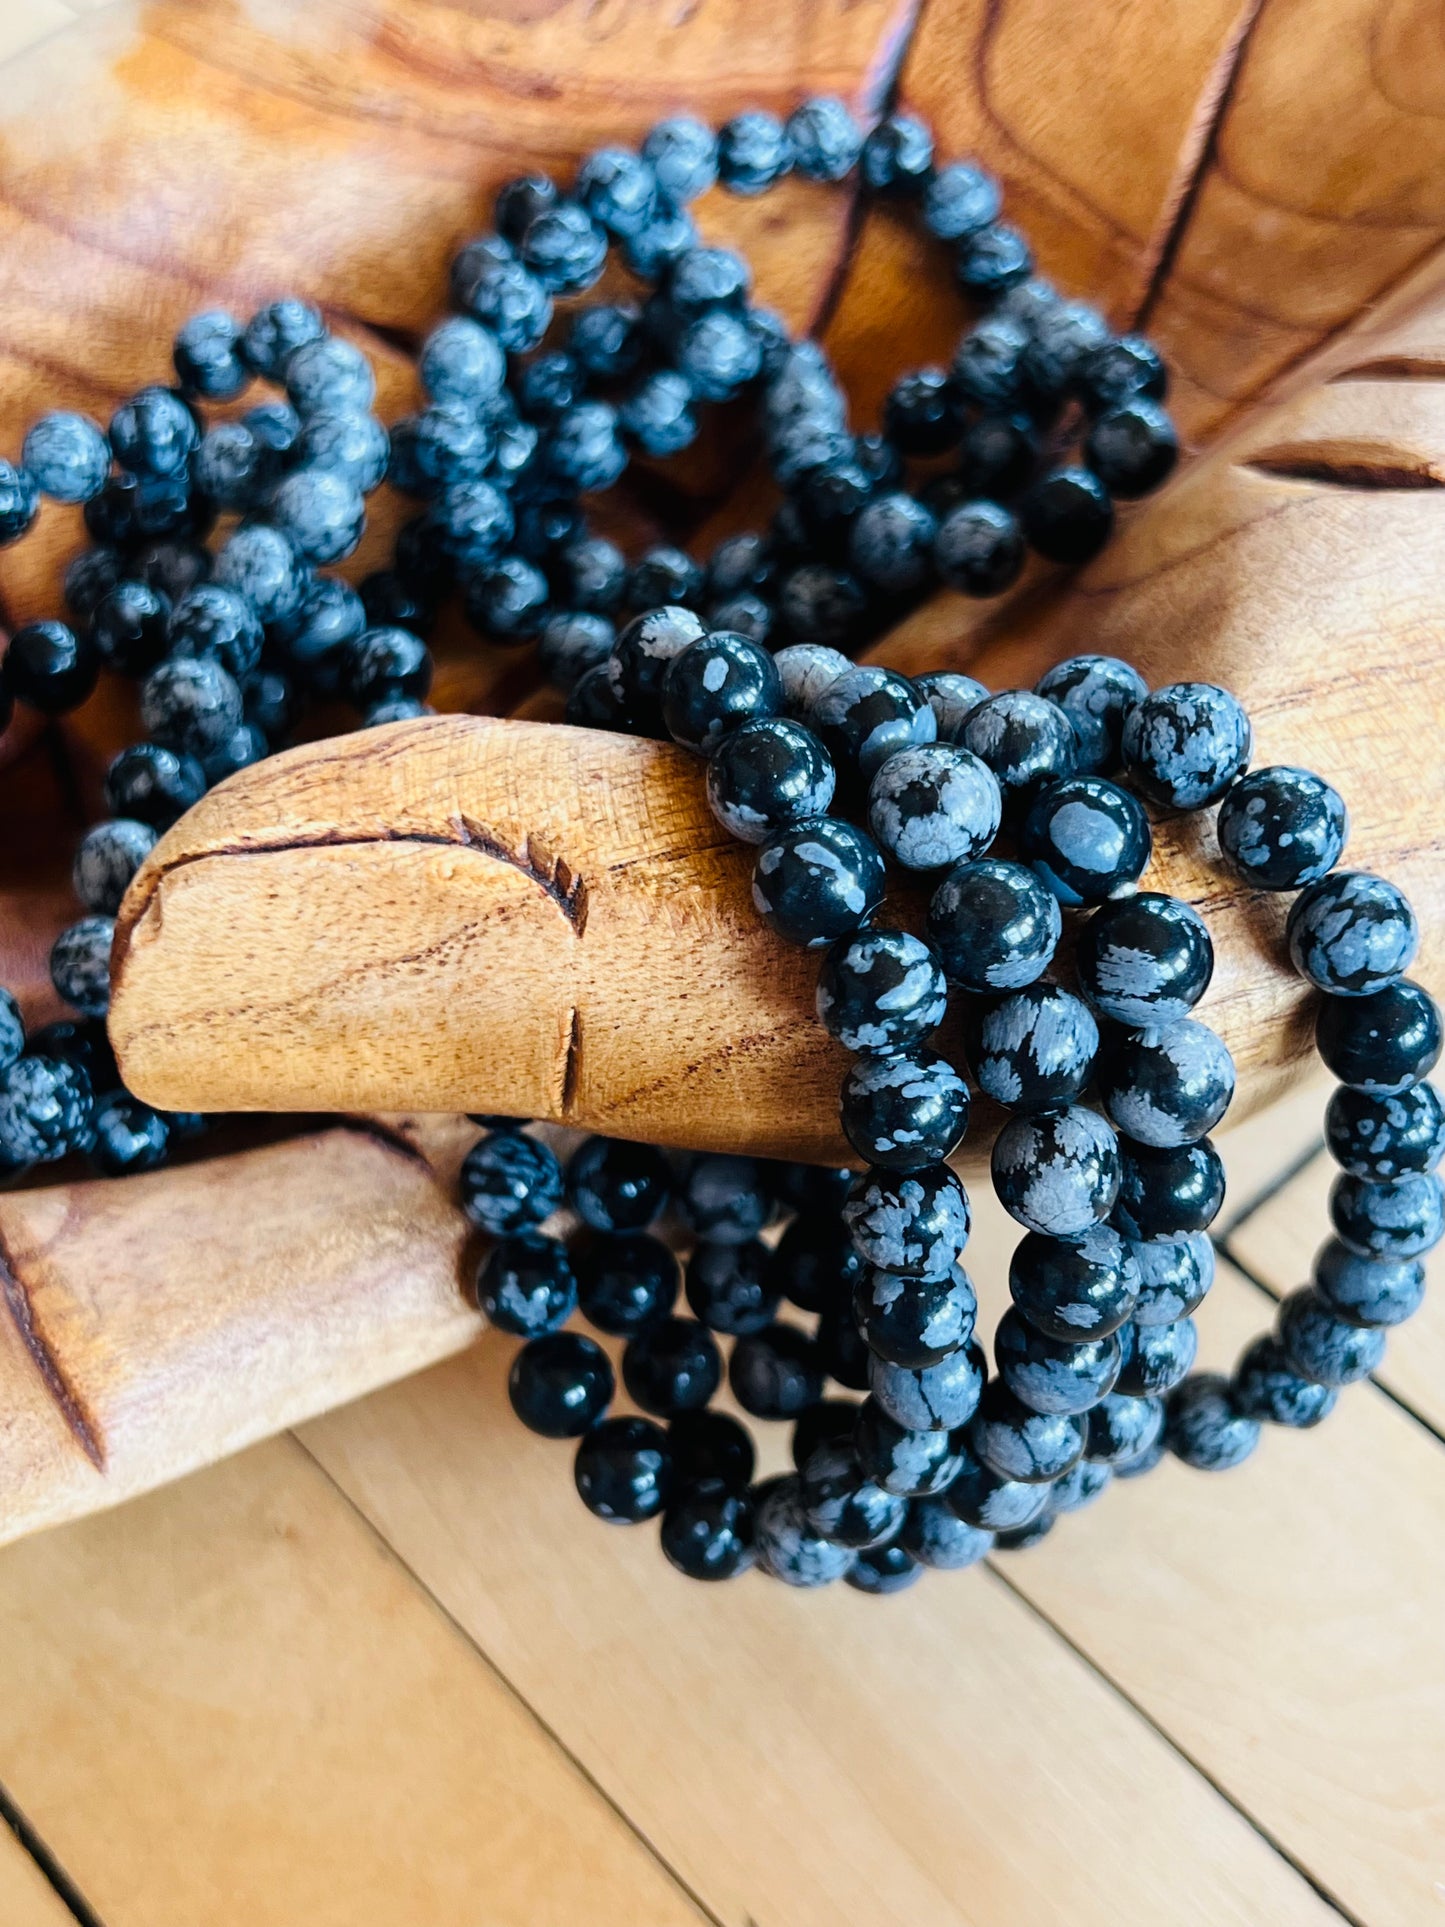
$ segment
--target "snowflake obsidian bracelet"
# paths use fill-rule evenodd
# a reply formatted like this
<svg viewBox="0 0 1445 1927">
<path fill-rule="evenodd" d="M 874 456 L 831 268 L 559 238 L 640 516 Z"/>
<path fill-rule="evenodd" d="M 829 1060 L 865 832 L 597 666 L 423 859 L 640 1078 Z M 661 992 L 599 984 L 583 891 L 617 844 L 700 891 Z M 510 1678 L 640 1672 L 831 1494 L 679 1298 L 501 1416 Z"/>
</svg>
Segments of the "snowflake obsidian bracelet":
<svg viewBox="0 0 1445 1927">
<path fill-rule="evenodd" d="M 687 119 L 584 163 L 573 198 L 539 175 L 506 187 L 493 233 L 461 251 L 452 279 L 461 314 L 431 335 L 419 359 L 427 406 L 386 435 L 370 415 L 371 371 L 304 303 L 272 303 L 248 325 L 201 315 L 176 340 L 181 391 L 143 390 L 102 431 L 77 416 L 47 416 L 0 479 L 0 533 L 22 534 L 40 491 L 81 502 L 98 545 L 66 577 L 75 624 L 31 624 L 6 653 L 5 695 L 53 715 L 85 698 L 101 665 L 142 676 L 147 741 L 119 757 L 106 786 L 118 818 L 85 838 L 75 876 L 88 916 L 59 939 L 52 972 L 83 1020 L 25 1038 L 12 1003 L 0 1002 L 0 1154 L 14 1168 L 88 1146 L 103 1172 L 146 1169 L 199 1120 L 160 1115 L 124 1092 L 102 1032 L 110 916 L 153 839 L 208 785 L 284 740 L 299 696 L 344 692 L 371 724 L 421 712 L 431 667 L 420 633 L 452 580 L 482 634 L 540 646 L 577 722 L 670 737 L 706 759 L 708 801 L 728 832 L 758 846 L 755 900 L 782 939 L 820 949 L 819 1017 L 854 1056 L 840 1109 L 862 1176 L 589 1140 L 563 1170 L 544 1144 L 496 1118 L 463 1169 L 466 1210 L 497 1238 L 478 1288 L 493 1323 L 528 1338 L 512 1368 L 512 1403 L 537 1432 L 577 1440 L 577 1487 L 603 1518 L 661 1518 L 664 1550 L 684 1572 L 722 1578 L 753 1563 L 798 1585 L 838 1578 L 875 1592 L 1024 1543 L 1166 1450 L 1211 1469 L 1247 1456 L 1263 1422 L 1314 1424 L 1421 1298 L 1420 1254 L 1441 1232 L 1439 1012 L 1404 976 L 1417 941 L 1408 905 L 1382 880 L 1336 870 L 1348 830 L 1339 796 L 1304 771 L 1249 769 L 1249 725 L 1226 693 L 1201 682 L 1155 691 L 1111 658 L 1077 657 L 1028 690 L 992 695 L 961 674 L 907 680 L 844 655 L 937 582 L 988 595 L 1016 579 L 1027 541 L 1053 561 L 1084 560 L 1109 534 L 1111 503 L 1162 481 L 1176 453 L 1158 355 L 1040 283 L 987 178 L 965 163 L 935 169 L 927 130 L 896 116 L 862 137 L 837 102 L 810 101 L 788 121 L 744 114 L 717 136 Z M 1224 1178 L 1208 1136 L 1230 1100 L 1234 1070 L 1219 1038 L 1191 1017 L 1213 967 L 1209 932 L 1188 904 L 1137 888 L 1152 847 L 1144 800 L 1160 808 L 1214 806 L 1224 860 L 1254 888 L 1302 891 L 1289 918 L 1292 960 L 1325 994 L 1318 1045 L 1341 1083 L 1326 1128 L 1342 1172 L 1315 1278 L 1227 1378 L 1190 1372 Z M 836 181 L 857 167 L 869 191 L 913 199 L 984 310 L 951 365 L 902 378 L 876 435 L 853 436 L 823 356 L 751 305 L 745 264 L 699 243 L 685 204 L 713 178 L 756 193 L 789 169 Z M 576 496 L 693 439 L 700 406 L 755 392 L 783 503 L 769 536 L 726 541 L 704 570 L 675 549 L 626 562 L 586 530 Z M 969 1203 L 945 1162 L 966 1131 L 971 1093 L 959 1068 L 928 1048 L 951 993 L 964 997 L 968 1065 L 978 1089 L 1013 1112 L 994 1149 L 995 1189 L 1023 1227 L 989 1377 L 963 1256 Z M 316 569 L 351 550 L 381 470 L 426 506 L 359 594 Z M 751 1416 L 793 1420 L 796 1476 L 758 1486 L 745 1428 L 708 1406 L 724 1374 Z M 577 310 L 561 350 L 543 344 L 555 302 L 594 284 L 613 242 L 653 294 Z M 879 921 L 888 860 L 935 883 L 924 936 Z M 195 405 L 236 395 L 252 373 L 283 381 L 289 398 L 202 430 Z M 621 1377 L 641 1416 L 610 1417 L 614 1368 L 592 1339 L 561 1328 L 575 1308 L 624 1344 Z M 670 1199 L 694 1241 L 679 1318 L 676 1259 L 649 1229 Z M 587 1228 L 569 1249 L 536 1231 L 565 1195 Z M 200 539 L 219 510 L 247 516 L 213 561 Z M 1067 917 L 1071 978 L 1053 982 Z M 818 1328 L 779 1319 L 784 1298 Z"/>
</svg>

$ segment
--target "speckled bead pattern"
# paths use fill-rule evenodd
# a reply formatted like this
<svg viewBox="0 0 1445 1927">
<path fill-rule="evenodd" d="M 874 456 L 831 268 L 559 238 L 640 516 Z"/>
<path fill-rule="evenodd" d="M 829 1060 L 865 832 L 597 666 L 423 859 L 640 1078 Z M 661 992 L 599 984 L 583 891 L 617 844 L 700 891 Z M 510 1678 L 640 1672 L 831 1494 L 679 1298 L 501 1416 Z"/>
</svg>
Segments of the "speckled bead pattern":
<svg viewBox="0 0 1445 1927">
<path fill-rule="evenodd" d="M 1070 907 L 1099 903 L 1131 891 L 1147 865 L 1152 851 L 1152 837 L 1144 809 L 1128 791 L 1098 775 L 1076 775 L 1053 783 L 1034 799 L 1022 823 L 1021 844 L 1036 873 L 1063 905 Z"/>
<path fill-rule="evenodd" d="M 1014 1117 L 996 1139 L 991 1162 L 995 1189 L 1006 1211 L 1030 1231 L 1065 1239 L 1079 1238 L 1108 1218 L 1120 1186 L 1119 1142 L 1109 1124 L 1094 1111 L 1076 1105 L 1040 1114 Z"/>
<path fill-rule="evenodd" d="M 971 1067 L 981 1090 L 995 1101 L 1015 1110 L 1035 1110 L 1067 1105 L 1082 1095 L 1093 1074 L 1099 1048 L 1099 1029 L 1087 1006 L 1072 994 L 1052 984 L 1034 985 L 1001 999 L 978 1020 L 976 1039 L 970 1045 Z"/>
<path fill-rule="evenodd" d="M 993 774 L 972 752 L 954 745 L 936 742 L 905 750 L 889 757 L 876 772 L 869 788 L 868 823 L 878 844 L 908 871 L 941 870 L 984 853 L 999 831 L 1002 812 L 1001 792 Z"/>
<path fill-rule="evenodd" d="M 1303 891 L 1291 907 L 1287 925 L 1287 944 L 1294 968 L 1320 989 L 1337 996 L 1367 996 L 1384 989 L 1407 970 L 1418 949 L 1419 935 L 1414 913 L 1400 891 L 1387 881 L 1364 872 L 1335 872 Z"/>
</svg>

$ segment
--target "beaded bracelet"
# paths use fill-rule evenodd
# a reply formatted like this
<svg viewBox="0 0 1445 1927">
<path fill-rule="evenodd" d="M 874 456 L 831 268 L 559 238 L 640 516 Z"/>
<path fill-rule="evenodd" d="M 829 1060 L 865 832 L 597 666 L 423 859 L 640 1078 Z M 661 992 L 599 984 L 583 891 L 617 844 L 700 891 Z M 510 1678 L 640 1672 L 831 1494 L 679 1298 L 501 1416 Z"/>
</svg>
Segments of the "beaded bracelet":
<svg viewBox="0 0 1445 1927">
<path fill-rule="evenodd" d="M 1080 560 L 1108 535 L 1107 493 L 1143 493 L 1174 460 L 1158 357 L 1032 279 L 1024 244 L 997 223 L 997 189 L 970 167 L 933 169 L 927 131 L 896 117 L 859 142 L 837 103 L 810 102 L 786 124 L 741 115 L 717 141 L 695 122 L 664 122 L 636 157 L 612 149 L 584 164 L 572 202 L 542 176 L 511 183 L 498 200 L 498 233 L 462 250 L 452 280 L 466 314 L 434 332 L 420 358 L 430 406 L 394 431 L 391 478 L 430 502 L 361 596 L 303 566 L 349 553 L 386 452 L 364 364 L 301 303 L 275 303 L 242 332 L 227 316 L 199 316 L 177 339 L 176 367 L 191 398 L 237 393 L 247 370 L 286 377 L 304 433 L 274 406 L 198 435 L 170 390 L 143 391 L 111 425 L 122 474 L 101 488 L 111 451 L 88 443 L 91 532 L 130 543 L 164 529 L 150 566 L 184 597 L 206 566 L 193 541 L 218 506 L 249 511 L 229 565 L 271 658 L 321 693 L 344 685 L 371 722 L 420 710 L 431 668 L 422 642 L 388 623 L 426 625 L 438 586 L 458 573 L 474 623 L 496 641 L 540 633 L 549 672 L 575 687 L 568 718 L 673 736 L 710 757 L 709 793 L 722 820 L 773 857 L 758 898 L 783 933 L 812 942 L 816 893 L 849 940 L 819 1005 L 862 1059 L 845 1092 L 844 1128 L 880 1168 L 852 1192 L 853 1249 L 838 1211 L 845 1174 L 699 1158 L 681 1188 L 697 1244 L 687 1278 L 695 1320 L 671 1319 L 676 1263 L 645 1231 L 673 1175 L 660 1153 L 594 1139 L 569 1167 L 569 1192 L 599 1243 L 574 1255 L 528 1234 L 561 1194 L 546 1147 L 507 1128 L 482 1141 L 463 1180 L 472 1217 L 505 1236 L 482 1273 L 481 1300 L 501 1327 L 536 1333 L 512 1372 L 513 1403 L 537 1429 L 582 1438 L 577 1483 L 603 1517 L 664 1515 L 664 1548 L 683 1569 L 717 1577 L 752 1560 L 800 1584 L 840 1575 L 870 1591 L 1033 1539 L 1109 1482 L 1156 1462 L 1165 1436 L 1191 1462 L 1225 1463 L 1252 1447 L 1259 1415 L 1312 1423 L 1341 1383 L 1378 1363 L 1378 1331 L 1418 1302 L 1419 1264 L 1360 1256 L 1387 1205 L 1406 1244 L 1438 1222 L 1438 1154 L 1440 1100 L 1417 1081 L 1386 1116 L 1363 1089 L 1329 1126 L 1356 1182 L 1333 1206 L 1345 1253 L 1322 1253 L 1314 1298 L 1247 1354 L 1230 1391 L 1188 1373 L 1223 1179 L 1207 1142 L 1167 1135 L 1216 1122 L 1233 1086 L 1227 1053 L 1186 1015 L 1209 979 L 1208 939 L 1187 906 L 1136 896 L 1090 920 L 1100 981 L 1091 1003 L 1038 982 L 1059 937 L 1059 908 L 1128 889 L 1149 858 L 1148 823 L 1130 794 L 1105 780 L 1127 727 L 1154 730 L 1169 800 L 1198 807 L 1247 762 L 1247 731 L 1222 692 L 1186 685 L 1203 711 L 1180 716 L 1121 665 L 1083 658 L 1028 691 L 992 698 L 967 679 L 855 671 L 827 642 L 859 640 L 868 603 L 893 616 L 936 575 L 975 594 L 1008 586 L 1028 537 L 1053 559 Z M 922 370 L 894 388 L 881 437 L 847 437 L 841 396 L 821 357 L 746 305 L 747 271 L 734 255 L 700 247 L 681 205 L 717 171 L 737 191 L 758 191 L 787 168 L 840 179 L 856 161 L 870 191 L 917 194 L 932 231 L 958 243 L 961 284 L 994 305 L 960 345 L 950 377 Z M 677 551 L 654 552 L 626 577 L 618 552 L 587 536 L 570 491 L 616 479 L 627 449 L 670 454 L 696 432 L 691 409 L 741 386 L 761 372 L 770 456 L 789 492 L 769 543 L 735 537 L 703 573 Z M 970 1285 L 956 1264 L 968 1203 L 937 1164 L 967 1120 L 967 1090 L 952 1068 L 919 1049 L 944 968 L 981 1001 L 970 1054 L 980 1086 L 1019 1109 L 995 1182 L 1026 1226 L 987 1390 Z M 59 1080 L 22 1059 L 0 1093 L 0 1143 L 50 1157 L 85 1135 L 83 1068 L 106 1074 L 94 1027 L 52 1026 Z M 883 877 L 877 845 L 828 810 L 840 767 L 881 843 L 907 867 L 944 869 L 928 946 L 904 933 L 861 929 Z M 594 280 L 614 237 L 635 272 L 663 284 L 640 313 L 611 303 L 578 314 L 566 352 L 507 366 L 557 294 Z M 728 1373 L 739 1402 L 758 1416 L 794 1416 L 799 1480 L 747 1494 L 753 1450 L 740 1426 L 702 1408 L 722 1376 L 710 1327 L 736 1337 Z M 144 1168 L 180 1128 L 120 1092 L 102 1107 L 101 1168 Z M 171 786 L 155 823 L 118 823 L 82 858 L 117 901 L 157 829 L 186 806 Z M 629 1335 L 623 1377 L 637 1404 L 671 1421 L 605 1420 L 612 1370 L 592 1341 L 556 1329 L 578 1298 L 600 1329 Z M 1086 468 L 1037 472 L 1066 395 L 1091 411 Z M 888 1244 L 867 1184 L 916 1198 L 928 1261 Z M 104 977 L 78 925 L 57 944 L 56 982 L 101 1005 Z M 1388 1028 L 1423 1077 L 1438 1015 L 1414 985 Z M 175 726 L 207 731 L 206 704 L 183 682 L 150 698 L 151 752 Z M 187 654 L 269 694 L 277 734 L 286 677 L 228 657 L 230 633 Z M 1125 1141 L 1078 1097 L 1100 1052 L 1096 1012 L 1122 1032 L 1099 1090 Z M 136 669 L 172 626 L 123 607 L 106 623 L 150 636 L 106 659 Z M 71 568 L 72 607 L 126 586 L 101 554 Z M 957 444 L 961 473 L 900 491 L 901 463 Z M 1108 977 L 1142 949 L 1165 967 L 1161 1004 Z M 675 607 L 611 630 L 623 592 L 633 604 L 706 598 L 712 634 Z M 53 428 L 25 453 L 53 494 L 68 487 Z M 801 1211 L 771 1259 L 754 1239 L 780 1198 Z M 823 1318 L 815 1340 L 773 1319 L 782 1291 Z M 983 855 L 1006 817 L 1031 867 Z M 1090 1229 L 1037 1204 L 1040 1169 Z M 24 1045 L 12 1008 L 0 1005 L 0 1067 Z M 1233 769 L 1201 773 L 1181 745 L 1190 732 Z M 860 1409 L 822 1398 L 823 1373 L 871 1396 Z M 31 681 L 52 697 L 65 686 L 65 651 Z M 767 829 L 807 821 L 821 856 Z M 868 1012 L 880 970 L 906 1000 Z M 1245 813 L 1234 854 L 1271 845 Z M 592 396 L 637 374 L 616 409 Z M 1271 790 L 1254 814 L 1301 808 Z M 773 659 L 749 637 L 796 642 Z"/>
</svg>

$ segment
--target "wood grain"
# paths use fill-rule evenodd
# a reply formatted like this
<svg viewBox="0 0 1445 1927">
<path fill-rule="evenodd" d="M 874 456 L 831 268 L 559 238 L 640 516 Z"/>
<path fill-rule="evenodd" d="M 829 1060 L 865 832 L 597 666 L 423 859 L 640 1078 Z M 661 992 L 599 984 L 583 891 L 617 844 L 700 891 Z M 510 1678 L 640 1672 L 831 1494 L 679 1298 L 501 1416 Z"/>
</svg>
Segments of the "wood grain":
<svg viewBox="0 0 1445 1927">
<path fill-rule="evenodd" d="M 481 1326 L 463 1291 L 467 1225 L 453 1202 L 456 1163 L 473 1132 L 436 1121 L 410 1126 L 388 1132 L 361 1125 L 116 1183 L 96 1181 L 16 1191 L 0 1197 L 0 1541 L 121 1501 L 464 1346 Z"/>
<path fill-rule="evenodd" d="M 0 1753 L 8 1788 L 107 1927 L 395 1927 L 406 1922 L 485 1922 L 488 1927 L 686 1927 L 700 1915 L 658 1862 L 291 1441 L 277 1441 L 130 1511 L 11 1548 L 0 1563 L 0 1599 L 10 1636 L 0 1657 Z"/>
</svg>

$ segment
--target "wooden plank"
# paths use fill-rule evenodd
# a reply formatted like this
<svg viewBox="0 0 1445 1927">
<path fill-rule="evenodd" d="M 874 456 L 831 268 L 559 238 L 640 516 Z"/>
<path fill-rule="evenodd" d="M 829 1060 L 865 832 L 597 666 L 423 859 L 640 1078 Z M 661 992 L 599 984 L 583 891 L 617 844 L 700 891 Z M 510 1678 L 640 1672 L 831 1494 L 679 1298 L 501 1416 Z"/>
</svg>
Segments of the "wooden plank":
<svg viewBox="0 0 1445 1927">
<path fill-rule="evenodd" d="M 1313 1256 L 1330 1235 L 1326 1198 L 1338 1169 L 1323 1150 L 1306 1168 L 1231 1232 L 1227 1247 L 1262 1282 L 1282 1296 L 1309 1281 Z M 1404 1327 L 1391 1334 L 1384 1363 L 1376 1377 L 1385 1386 L 1436 1430 L 1445 1433 L 1445 1247 L 1440 1247 L 1426 1260 L 1427 1294 L 1420 1311 Z"/>
<path fill-rule="evenodd" d="M 304 1441 L 554 1731 L 720 1920 L 792 1927 L 918 1927 L 1138 1920 L 1279 1927 L 1332 1920 L 1333 1914 L 1240 1815 L 987 1571 L 938 1577 L 885 1604 L 840 1587 L 826 1594 L 795 1595 L 755 1574 L 715 1591 L 681 1579 L 663 1563 L 653 1533 L 612 1531 L 581 1514 L 570 1482 L 568 1449 L 522 1433 L 504 1405 L 509 1342 L 488 1337 L 469 1355 L 305 1429 Z M 1140 1839 L 1168 1842 L 1168 1853 L 1138 1852 Z"/>
<path fill-rule="evenodd" d="M 53 1889 L 30 1854 L 4 1825 L 0 1823 L 0 1917 L 7 1927 L 75 1927 L 75 1917 Z"/>
<path fill-rule="evenodd" d="M 425 1921 L 507 1927 L 682 1927 L 698 1918 L 692 1903 L 462 1637 L 420 1592 L 295 1442 L 284 1439 L 126 1510 L 30 1541 L 0 1557 L 0 1779 L 109 1927 L 391 1927 Z"/>
<path fill-rule="evenodd" d="M 1167 1462 L 1154 1477 L 1116 1493 L 1007 1569 L 1010 1578 L 1317 1879 L 1351 1916 L 1377 1927 L 1438 1927 L 1445 1895 L 1445 1544 L 1437 1525 L 1445 1510 L 1445 1450 L 1376 1389 L 1351 1387 L 1325 1426 L 1308 1433 L 1271 1432 L 1247 1467 L 1216 1479 Z M 1200 1315 L 1205 1363 L 1223 1368 L 1271 1318 L 1269 1299 L 1225 1267 Z"/>
</svg>

